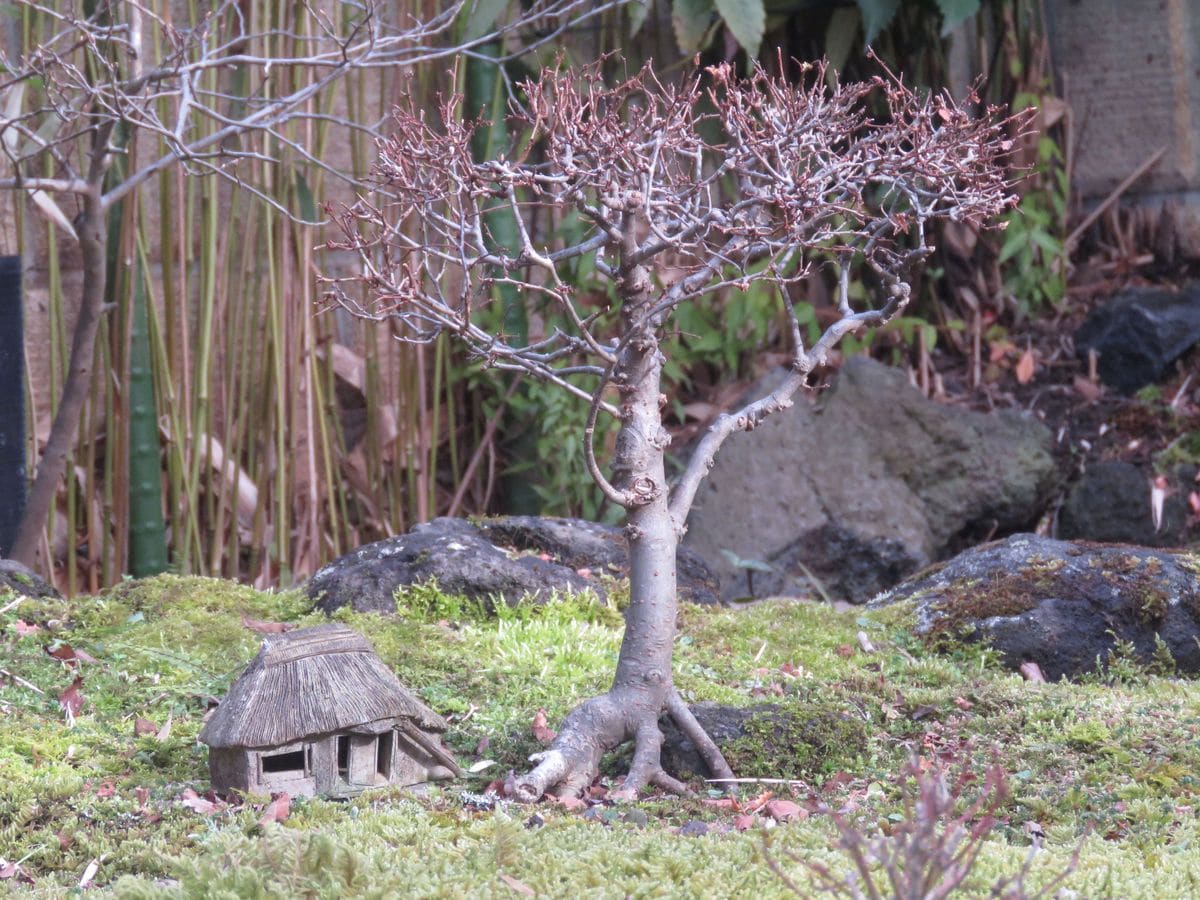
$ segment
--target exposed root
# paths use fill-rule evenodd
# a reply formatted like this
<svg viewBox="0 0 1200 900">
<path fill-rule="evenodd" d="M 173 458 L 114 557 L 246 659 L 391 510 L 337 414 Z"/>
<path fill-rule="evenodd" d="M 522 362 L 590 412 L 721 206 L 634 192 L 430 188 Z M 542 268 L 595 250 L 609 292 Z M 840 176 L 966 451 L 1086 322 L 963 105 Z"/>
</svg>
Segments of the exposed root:
<svg viewBox="0 0 1200 900">
<path fill-rule="evenodd" d="M 651 785 L 672 793 L 686 794 L 691 792 L 687 785 L 667 774 L 661 767 L 661 749 L 664 738 L 658 724 L 658 715 L 665 709 L 696 747 L 715 778 L 732 778 L 733 774 L 720 751 L 696 720 L 672 686 L 663 695 L 660 703 L 647 706 L 645 693 L 616 690 L 586 701 L 570 713 L 550 748 L 529 758 L 537 765 L 515 785 L 517 799 L 527 802 L 536 801 L 548 792 L 560 797 L 577 796 L 597 777 L 602 756 L 629 740 L 634 740 L 634 752 L 629 771 L 621 788 L 609 794 L 614 799 L 635 799 L 641 788 Z"/>
<path fill-rule="evenodd" d="M 666 709 L 683 734 L 693 743 L 714 779 L 731 779 L 735 776 L 723 755 L 710 736 L 704 730 L 676 690 L 672 687 L 666 699 Z"/>
</svg>

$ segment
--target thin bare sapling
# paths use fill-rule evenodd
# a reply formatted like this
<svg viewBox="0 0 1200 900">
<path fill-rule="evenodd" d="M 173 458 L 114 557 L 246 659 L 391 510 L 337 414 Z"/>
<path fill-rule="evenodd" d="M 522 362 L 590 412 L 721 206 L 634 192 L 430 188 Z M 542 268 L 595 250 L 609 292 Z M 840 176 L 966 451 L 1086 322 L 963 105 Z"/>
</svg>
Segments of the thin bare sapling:
<svg viewBox="0 0 1200 900">
<path fill-rule="evenodd" d="M 764 72 L 739 80 L 725 64 L 701 71 L 679 84 L 662 83 L 649 65 L 612 88 L 604 86 L 598 68 L 550 68 L 524 87 L 524 102 L 511 112 L 526 137 L 519 150 L 488 162 L 473 162 L 459 95 L 452 93 L 432 115 L 405 105 L 394 111 L 394 135 L 379 144 L 378 193 L 338 212 L 339 248 L 359 251 L 362 274 L 329 283 L 329 298 L 360 316 L 393 320 L 401 340 L 421 342 L 452 334 L 485 366 L 521 373 L 559 386 L 588 404 L 584 462 L 605 498 L 625 509 L 630 558 L 630 598 L 623 641 L 611 689 L 578 705 L 517 787 L 522 798 L 577 794 L 595 778 L 602 756 L 630 740 L 635 748 L 621 792 L 630 797 L 646 784 L 677 792 L 687 788 L 661 768 L 659 716 L 666 712 L 701 751 L 715 778 L 732 776 L 718 748 L 700 727 L 671 681 L 676 618 L 676 551 L 694 495 L 724 440 L 786 407 L 844 335 L 884 325 L 910 303 L 910 274 L 932 251 L 930 222 L 943 218 L 981 225 L 1013 202 L 1003 159 L 1010 122 L 970 98 L 916 94 L 888 71 L 867 82 L 829 87 L 823 66 L 807 67 L 793 84 Z M 777 389 L 715 419 L 671 485 L 664 459 L 670 439 L 663 422 L 664 337 L 674 313 L 684 301 L 709 302 L 760 280 L 778 285 L 791 334 L 790 372 Z M 796 284 L 824 264 L 837 273 L 836 319 L 810 344 L 791 300 Z M 479 313 L 502 284 L 512 285 L 551 327 L 524 345 L 485 325 Z M 569 214 L 586 224 L 582 237 L 570 243 L 542 241 L 530 223 Z M 497 208 L 511 211 L 521 240 L 516 251 L 498 250 L 483 223 Z M 597 459 L 592 434 L 601 415 L 616 417 L 620 425 L 606 473 Z M 854 309 L 848 285 L 858 269 L 876 290 L 866 308 Z M 587 260 L 600 286 L 571 284 L 564 272 Z M 867 114 L 868 99 L 886 108 L 879 119 Z"/>
</svg>

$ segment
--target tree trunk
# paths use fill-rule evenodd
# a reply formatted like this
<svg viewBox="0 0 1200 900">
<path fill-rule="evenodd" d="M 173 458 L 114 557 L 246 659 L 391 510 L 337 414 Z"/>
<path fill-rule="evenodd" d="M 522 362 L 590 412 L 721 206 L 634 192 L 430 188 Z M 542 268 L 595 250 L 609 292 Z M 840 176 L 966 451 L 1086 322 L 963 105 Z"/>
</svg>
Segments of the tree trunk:
<svg viewBox="0 0 1200 900">
<path fill-rule="evenodd" d="M 103 310 L 106 269 L 105 256 L 107 223 L 98 188 L 81 196 L 83 209 L 74 224 L 80 242 L 83 264 L 83 281 L 80 307 L 74 330 L 67 376 L 60 401 L 11 553 L 13 558 L 31 567 L 35 565 L 38 545 L 52 506 L 58 485 L 67 467 L 67 462 L 75 444 L 81 413 L 91 385 L 96 333 Z"/>
<path fill-rule="evenodd" d="M 729 768 L 675 693 L 672 680 L 672 660 L 676 619 L 676 554 L 678 537 L 670 512 L 664 455 L 670 439 L 662 424 L 660 388 L 663 359 L 656 336 L 660 323 L 641 319 L 651 302 L 649 273 L 639 265 L 622 278 L 623 308 L 626 338 L 612 377 L 622 396 L 622 427 L 618 434 L 613 465 L 614 486 L 636 498 L 628 509 L 626 530 L 629 546 L 630 604 L 625 614 L 626 627 L 613 684 L 607 693 L 584 702 L 569 714 L 549 750 L 530 758 L 539 763 L 518 785 L 518 796 L 534 801 L 549 789 L 560 795 L 576 795 L 595 779 L 602 756 L 628 740 L 635 741 L 633 760 L 619 796 L 633 797 L 643 785 L 652 784 L 682 793 L 687 788 L 664 772 L 659 761 L 663 737 L 657 721 L 665 709 L 696 742 L 718 776 L 727 777 Z"/>
</svg>

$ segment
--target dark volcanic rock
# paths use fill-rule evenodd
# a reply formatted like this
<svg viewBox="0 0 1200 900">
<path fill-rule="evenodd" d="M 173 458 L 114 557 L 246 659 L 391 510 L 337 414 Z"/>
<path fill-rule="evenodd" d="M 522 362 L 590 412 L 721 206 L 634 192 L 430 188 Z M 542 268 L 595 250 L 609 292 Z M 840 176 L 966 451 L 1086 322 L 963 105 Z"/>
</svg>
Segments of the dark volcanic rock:
<svg viewBox="0 0 1200 900">
<path fill-rule="evenodd" d="M 505 516 L 479 521 L 479 529 L 496 543 L 519 550 L 529 550 L 548 554 L 558 562 L 573 569 L 586 568 L 623 577 L 628 577 L 628 545 L 623 529 L 576 519 L 528 516 Z M 677 554 L 677 590 L 679 600 L 704 605 L 718 602 L 719 583 L 706 563 L 697 553 L 686 547 L 680 547 Z"/>
<path fill-rule="evenodd" d="M 0 559 L 0 590 L 7 590 L 14 593 L 34 598 L 42 598 L 49 597 L 61 599 L 61 595 L 49 584 L 32 570 L 21 563 L 11 559 Z"/>
<path fill-rule="evenodd" d="M 1112 653 L 1118 640 L 1130 643 L 1141 660 L 1151 661 L 1159 639 L 1170 651 L 1180 672 L 1200 672 L 1200 562 L 1192 554 L 1132 546 L 1065 542 L 1032 535 L 1017 535 L 964 552 L 933 572 L 900 585 L 873 601 L 872 606 L 905 601 L 914 602 L 915 630 L 921 636 L 961 636 L 988 641 L 1014 669 L 1027 660 L 1038 664 L 1047 678 L 1073 677 L 1092 670 Z"/>
<path fill-rule="evenodd" d="M 1200 340 L 1200 284 L 1194 283 L 1177 292 L 1155 289 L 1137 289 L 1118 294 L 1092 312 L 1074 336 L 1075 349 L 1083 357 L 1092 349 L 1099 353 L 1098 370 L 1103 382 L 1123 392 L 1131 393 L 1158 380 L 1172 363 Z"/>
<path fill-rule="evenodd" d="M 718 454 L 712 472 L 699 489 L 684 542 L 717 570 L 724 600 L 748 595 L 747 576 L 720 552 L 768 564 L 774 571 L 754 573 L 755 594 L 812 594 L 811 573 L 834 598 L 863 602 L 909 573 L 986 536 L 1029 528 L 1037 521 L 1051 493 L 1056 475 L 1050 432 L 1036 420 L 1013 413 L 981 414 L 930 402 L 912 387 L 903 373 L 858 356 L 845 363 L 832 390 L 818 406 L 800 397 L 792 409 L 769 418 L 751 434 L 734 434 Z M 749 394 L 756 396 L 773 385 L 766 379 Z"/>
<path fill-rule="evenodd" d="M 1090 465 L 1083 475 L 1071 488 L 1059 513 L 1057 534 L 1061 539 L 1127 543 L 1149 546 L 1181 546 L 1187 542 L 1189 512 L 1186 497 L 1194 485 L 1194 467 L 1173 474 L 1163 505 L 1162 523 L 1155 529 L 1151 508 L 1152 473 L 1131 463 L 1119 461 L 1102 461 Z"/>
<path fill-rule="evenodd" d="M 577 592 L 589 588 L 602 597 L 606 594 L 597 577 L 602 574 L 625 576 L 628 564 L 624 533 L 619 529 L 576 520 L 527 517 L 502 517 L 475 524 L 463 519 L 440 518 L 412 529 L 408 534 L 370 544 L 335 560 L 316 573 L 308 586 L 308 593 L 323 611 L 330 612 L 347 605 L 358 611 L 394 612 L 394 592 L 401 587 L 433 581 L 446 593 L 459 594 L 490 604 L 497 597 L 512 606 L 526 597 L 545 602 L 555 590 Z M 716 602 L 716 579 L 694 554 L 680 554 L 680 599 L 701 603 Z M 591 577 L 580 576 L 578 569 L 591 569 Z"/>
</svg>

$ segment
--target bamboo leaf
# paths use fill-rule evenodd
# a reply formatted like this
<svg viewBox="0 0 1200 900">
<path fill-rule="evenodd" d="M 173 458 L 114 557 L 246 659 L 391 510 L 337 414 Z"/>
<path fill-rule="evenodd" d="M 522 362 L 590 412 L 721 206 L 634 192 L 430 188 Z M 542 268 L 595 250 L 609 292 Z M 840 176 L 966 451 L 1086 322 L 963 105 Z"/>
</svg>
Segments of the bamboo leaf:
<svg viewBox="0 0 1200 900">
<path fill-rule="evenodd" d="M 714 11 L 713 0 L 674 0 L 672 11 L 672 22 L 678 47 L 683 54 L 691 54 L 702 49 L 711 24 Z"/>
<path fill-rule="evenodd" d="M 826 31 L 825 42 L 825 51 L 831 70 L 836 74 L 843 69 L 852 51 L 859 28 L 861 17 L 857 7 L 848 6 L 836 8 L 831 15 Z"/>
<path fill-rule="evenodd" d="M 300 208 L 300 214 L 306 222 L 318 222 L 318 215 L 313 195 L 302 173 L 298 171 L 295 174 L 295 187 Z"/>
<path fill-rule="evenodd" d="M 937 5 L 942 16 L 943 23 L 941 32 L 943 36 L 948 35 L 958 27 L 962 22 L 978 13 L 980 6 L 979 0 L 937 0 Z"/>
<path fill-rule="evenodd" d="M 29 191 L 30 198 L 46 217 L 74 239 L 79 240 L 71 222 L 53 198 L 42 190 Z"/>
<path fill-rule="evenodd" d="M 508 5 L 508 0 L 477 0 L 467 15 L 463 39 L 466 42 L 474 41 L 492 31 L 495 24 Z"/>
<path fill-rule="evenodd" d="M 10 88 L 4 111 L 4 120 L 0 125 L 4 126 L 3 136 L 4 144 L 10 153 L 16 150 L 18 139 L 17 129 L 6 127 L 19 116 L 22 106 L 25 87 L 25 83 L 19 83 Z"/>
<path fill-rule="evenodd" d="M 715 0 L 716 8 L 724 20 L 726 26 L 752 61 L 757 57 L 765 28 L 765 11 L 763 0 Z"/>
<path fill-rule="evenodd" d="M 634 0 L 627 7 L 629 19 L 630 35 L 635 36 L 640 32 L 647 18 L 649 12 L 655 0 Z"/>
<path fill-rule="evenodd" d="M 855 0 L 862 14 L 864 26 L 866 44 L 870 45 L 883 29 L 887 27 L 894 17 L 899 7 L 899 0 Z"/>
</svg>

